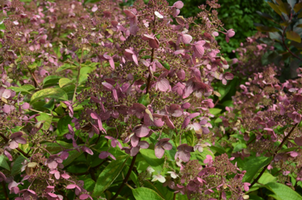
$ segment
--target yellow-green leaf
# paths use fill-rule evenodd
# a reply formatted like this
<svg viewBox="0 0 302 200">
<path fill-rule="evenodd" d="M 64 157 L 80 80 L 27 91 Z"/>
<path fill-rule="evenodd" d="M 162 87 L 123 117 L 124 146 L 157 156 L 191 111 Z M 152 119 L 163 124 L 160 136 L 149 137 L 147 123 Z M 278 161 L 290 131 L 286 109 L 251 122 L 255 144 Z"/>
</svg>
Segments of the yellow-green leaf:
<svg viewBox="0 0 302 200">
<path fill-rule="evenodd" d="M 259 26 L 258 26 L 255 28 L 259 31 L 264 32 L 278 32 L 278 29 L 277 29 L 273 27 Z"/>
<path fill-rule="evenodd" d="M 298 33 L 297 33 L 293 31 L 287 31 L 286 33 L 286 37 L 290 40 L 300 43 L 301 42 L 301 38 Z"/>
<path fill-rule="evenodd" d="M 68 96 L 66 92 L 63 90 L 59 88 L 45 88 L 47 89 L 43 89 L 33 94 L 30 101 L 32 103 L 42 98 L 52 98 L 62 100 L 68 100 Z"/>
<path fill-rule="evenodd" d="M 289 15 L 290 11 L 290 10 L 287 5 L 288 4 L 285 4 L 281 1 L 283 0 L 277 0 L 277 3 L 280 5 L 278 7 L 280 11 L 288 15 Z"/>
<path fill-rule="evenodd" d="M 72 83 L 72 80 L 71 80 L 67 78 L 62 78 L 59 80 L 59 84 L 60 88 L 64 87 L 64 86 L 69 84 Z"/>
<path fill-rule="evenodd" d="M 282 13 L 279 8 L 279 6 L 271 2 L 267 2 L 275 12 L 279 14 L 281 17 Z"/>
<path fill-rule="evenodd" d="M 299 3 L 294 6 L 294 9 L 295 13 L 298 13 L 302 8 L 302 2 Z"/>
</svg>

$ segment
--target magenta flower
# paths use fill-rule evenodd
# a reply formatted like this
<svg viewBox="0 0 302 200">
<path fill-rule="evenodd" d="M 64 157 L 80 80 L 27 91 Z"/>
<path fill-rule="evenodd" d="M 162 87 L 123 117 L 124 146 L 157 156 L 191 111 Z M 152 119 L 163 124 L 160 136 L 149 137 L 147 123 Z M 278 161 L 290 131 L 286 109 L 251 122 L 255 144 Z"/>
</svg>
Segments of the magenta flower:
<svg viewBox="0 0 302 200">
<path fill-rule="evenodd" d="M 170 150 L 172 149 L 172 145 L 167 141 L 171 140 L 169 138 L 165 138 L 163 139 L 162 139 L 156 143 L 155 148 L 155 154 L 157 158 L 162 158 L 164 154 L 165 150 Z"/>
</svg>

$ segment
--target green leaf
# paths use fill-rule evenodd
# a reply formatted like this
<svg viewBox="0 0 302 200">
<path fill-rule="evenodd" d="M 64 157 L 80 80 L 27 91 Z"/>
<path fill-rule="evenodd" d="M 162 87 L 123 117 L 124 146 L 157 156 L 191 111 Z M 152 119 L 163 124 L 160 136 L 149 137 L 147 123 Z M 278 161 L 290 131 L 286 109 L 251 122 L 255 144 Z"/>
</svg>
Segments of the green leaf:
<svg viewBox="0 0 302 200">
<path fill-rule="evenodd" d="M 54 154 L 57 153 L 58 153 L 64 149 L 65 148 L 67 149 L 72 148 L 72 144 L 70 143 L 65 142 L 63 141 L 57 140 L 56 143 L 46 142 L 44 144 L 44 142 L 41 144 L 46 145 L 46 149 L 50 152 Z"/>
<path fill-rule="evenodd" d="M 287 39 L 292 40 L 296 42 L 301 43 L 301 38 L 298 33 L 297 33 L 293 31 L 287 31 L 286 34 Z"/>
<path fill-rule="evenodd" d="M 160 195 L 153 190 L 148 188 L 143 187 L 139 187 L 141 188 L 132 189 L 132 192 L 136 200 L 147 200 L 145 199 L 152 200 L 164 200 Z"/>
<path fill-rule="evenodd" d="M 73 82 L 73 81 L 67 78 L 62 78 L 59 80 L 59 84 L 60 88 L 64 87 L 64 86 L 69 84 Z"/>
<path fill-rule="evenodd" d="M 148 106 L 146 105 L 150 104 L 150 102 L 149 93 L 145 94 L 144 94 L 138 99 L 138 103 L 143 104 L 141 105 Z"/>
<path fill-rule="evenodd" d="M 293 190 L 289 187 L 285 185 L 280 183 L 271 182 L 267 184 L 266 183 L 266 188 L 273 192 L 275 194 L 269 196 L 273 197 L 278 200 L 295 200 L 302 199 L 302 195 L 301 197 L 297 192 Z"/>
<path fill-rule="evenodd" d="M 269 173 L 268 172 L 264 172 L 263 174 L 258 181 L 258 183 L 265 185 L 266 184 L 270 182 L 276 182 L 276 180 L 277 178 Z"/>
<path fill-rule="evenodd" d="M 87 80 L 88 74 L 92 72 L 97 67 L 84 66 L 86 67 L 82 67 L 80 70 L 79 85 L 83 83 L 83 82 Z"/>
<path fill-rule="evenodd" d="M 26 159 L 24 157 L 20 155 L 14 162 L 13 167 L 12 165 L 11 175 L 14 176 L 21 173 L 21 169 L 23 165 L 22 166 L 22 162 Z"/>
<path fill-rule="evenodd" d="M 2 167 L 8 170 L 9 172 L 10 170 L 10 168 L 6 160 L 6 157 L 4 155 L 0 155 L 0 167 Z"/>
<path fill-rule="evenodd" d="M 210 107 L 209 112 L 214 115 L 218 115 L 221 111 L 223 109 L 215 108 L 211 108 Z"/>
<path fill-rule="evenodd" d="M 259 12 L 261 11 L 257 11 L 255 12 L 264 18 L 267 19 L 271 21 L 275 21 L 274 20 L 271 16 L 271 15 L 265 13 Z"/>
<path fill-rule="evenodd" d="M 246 172 L 243 178 L 243 182 L 250 182 L 258 172 L 261 169 L 267 165 L 271 162 L 272 158 L 262 157 L 254 157 L 252 158 L 246 162 L 244 168 L 243 166 L 243 170 L 246 170 Z"/>
<path fill-rule="evenodd" d="M 42 98 L 52 98 L 62 100 L 68 100 L 68 98 L 67 94 L 64 90 L 57 88 L 46 88 L 48 89 L 43 89 L 33 94 L 30 101 L 31 103 L 31 104 L 36 101 Z"/>
<path fill-rule="evenodd" d="M 40 115 L 35 118 L 39 121 L 37 122 L 43 123 L 42 129 L 44 130 L 48 130 L 51 124 L 52 120 L 53 117 L 45 113 L 40 113 L 38 114 Z"/>
<path fill-rule="evenodd" d="M 58 122 L 57 129 L 58 127 L 59 136 L 62 136 L 70 131 L 68 129 L 68 124 L 70 124 L 72 119 L 68 116 L 63 116 L 65 117 L 61 118 L 60 119 Z"/>
<path fill-rule="evenodd" d="M 123 169 L 129 157 L 130 156 L 127 155 L 123 156 L 117 157 L 117 159 L 113 161 L 108 165 L 106 167 L 100 174 L 98 178 L 94 188 L 93 195 L 95 197 L 100 196 L 106 189 L 110 187 L 115 180 L 119 175 Z"/>
<path fill-rule="evenodd" d="M 265 200 L 263 198 L 258 196 L 258 195 L 253 194 L 249 194 L 249 200 Z"/>
<path fill-rule="evenodd" d="M 162 171 L 162 166 L 164 162 L 164 159 L 163 158 L 159 159 L 155 156 L 155 154 L 154 150 L 150 149 L 140 149 L 140 152 L 142 156 L 149 165 L 154 169 L 160 172 Z"/>
<path fill-rule="evenodd" d="M 169 64 L 165 62 L 161 62 L 162 65 L 168 70 L 170 70 L 170 65 Z"/>
<path fill-rule="evenodd" d="M 48 77 L 44 78 L 43 83 L 43 88 L 49 87 L 52 86 L 57 85 L 60 78 L 61 78 L 60 76 L 52 75 L 50 76 L 46 76 Z"/>
<path fill-rule="evenodd" d="M 195 136 L 196 138 L 195 134 L 195 130 L 193 133 L 193 130 L 188 130 L 190 131 L 187 131 L 184 133 L 182 138 L 184 139 L 183 143 L 187 143 L 188 145 L 193 146 L 195 145 Z"/>
<path fill-rule="evenodd" d="M 246 144 L 239 141 L 240 142 L 232 143 L 233 148 L 234 146 L 233 151 L 234 153 L 243 150 L 241 149 L 245 149 L 247 147 Z"/>
<path fill-rule="evenodd" d="M 80 156 L 81 156 L 83 152 L 81 151 L 79 152 L 75 150 L 71 151 L 70 150 L 68 158 L 65 160 L 63 162 L 64 167 L 66 167 L 70 164 L 76 159 Z"/>
<path fill-rule="evenodd" d="M 23 85 L 19 87 L 9 87 L 9 89 L 12 89 L 14 91 L 18 93 L 18 92 L 22 92 L 29 93 L 29 91 L 33 90 L 36 88 L 32 85 L 28 84 L 24 85 Z"/>
<path fill-rule="evenodd" d="M 74 65 L 68 64 L 69 63 L 64 63 L 63 65 L 56 70 L 56 72 L 61 72 L 68 69 L 74 69 L 78 68 Z"/>
<path fill-rule="evenodd" d="M 85 180 L 84 178 L 84 189 L 88 190 L 86 191 L 92 192 L 95 186 L 95 181 L 94 180 L 90 178 L 86 178 Z"/>
</svg>

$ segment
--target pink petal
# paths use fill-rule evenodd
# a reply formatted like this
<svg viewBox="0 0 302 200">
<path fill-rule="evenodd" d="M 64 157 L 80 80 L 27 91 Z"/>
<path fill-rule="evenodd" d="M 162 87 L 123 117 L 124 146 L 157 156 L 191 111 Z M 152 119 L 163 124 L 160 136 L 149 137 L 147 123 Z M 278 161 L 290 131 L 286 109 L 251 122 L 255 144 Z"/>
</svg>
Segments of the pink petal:
<svg viewBox="0 0 302 200">
<path fill-rule="evenodd" d="M 156 83 L 156 88 L 161 91 L 164 92 L 165 92 L 171 89 L 171 87 L 169 81 L 166 79 L 164 78 L 162 79 Z"/>
<path fill-rule="evenodd" d="M 110 83 L 106 82 L 102 82 L 102 84 L 106 89 L 110 91 L 114 89 L 114 88 Z"/>
<path fill-rule="evenodd" d="M 93 155 L 93 151 L 89 148 L 87 147 L 83 147 L 83 150 L 87 153 L 91 155 Z"/>
<path fill-rule="evenodd" d="M 173 6 L 174 7 L 178 9 L 181 9 L 184 5 L 185 4 L 181 1 L 178 1 L 174 3 Z"/>
<path fill-rule="evenodd" d="M 15 138 L 20 137 L 24 134 L 23 133 L 19 131 L 14 133 L 10 136 L 10 139 L 14 139 Z"/>
<path fill-rule="evenodd" d="M 25 139 L 21 137 L 18 137 L 13 140 L 20 144 L 26 144 L 27 143 L 26 139 Z"/>
<path fill-rule="evenodd" d="M 47 193 L 50 197 L 55 198 L 57 197 L 57 195 L 53 193 Z"/>
<path fill-rule="evenodd" d="M 234 75 L 228 72 L 227 71 L 224 75 L 225 79 L 228 80 L 232 80 L 234 77 Z"/>
<path fill-rule="evenodd" d="M 155 153 L 156 157 L 160 159 L 161 158 L 162 158 L 165 152 L 163 148 L 159 146 L 155 146 Z"/>
<path fill-rule="evenodd" d="M 297 145 L 302 146 L 302 136 L 300 137 L 296 137 L 294 140 Z"/>
<path fill-rule="evenodd" d="M 186 76 L 185 71 L 182 69 L 178 71 L 177 74 L 177 75 L 180 80 L 184 80 Z"/>
<path fill-rule="evenodd" d="M 148 135 L 150 130 L 147 126 L 141 125 L 143 126 L 141 126 L 137 129 L 135 131 L 136 136 L 142 138 L 140 137 L 144 137 Z"/>
<path fill-rule="evenodd" d="M 231 30 L 228 30 L 226 36 L 227 34 L 227 37 L 231 38 L 232 37 L 236 34 L 235 33 L 233 29 L 229 29 Z"/>
<path fill-rule="evenodd" d="M 9 114 L 11 110 L 9 105 L 5 104 L 3 107 L 3 111 L 7 114 Z"/>
<path fill-rule="evenodd" d="M 181 38 L 183 43 L 185 44 L 189 44 L 192 40 L 192 36 L 188 34 L 182 34 Z"/>
<path fill-rule="evenodd" d="M 77 187 L 77 185 L 73 184 L 69 184 L 71 185 L 66 186 L 66 189 L 73 189 Z"/>
<path fill-rule="evenodd" d="M 82 199 L 80 200 L 86 199 L 90 197 L 88 194 L 82 194 L 82 196 L 81 194 L 79 198 Z"/>
<path fill-rule="evenodd" d="M 104 159 L 108 157 L 109 156 L 109 152 L 105 151 L 104 151 L 100 153 L 99 156 L 100 159 Z"/>
<path fill-rule="evenodd" d="M 10 98 L 12 93 L 11 92 L 9 89 L 5 89 L 3 93 L 2 92 L 2 97 L 6 99 Z"/>
<path fill-rule="evenodd" d="M 91 11 L 94 12 L 96 12 L 98 9 L 97 5 L 94 5 Z"/>
<path fill-rule="evenodd" d="M 149 143 L 145 141 L 141 141 L 140 140 L 139 145 L 142 149 L 147 149 L 149 147 Z"/>
<path fill-rule="evenodd" d="M 176 128 L 175 127 L 173 123 L 169 118 L 168 116 L 164 116 L 163 119 L 168 127 L 172 129 Z"/>
</svg>

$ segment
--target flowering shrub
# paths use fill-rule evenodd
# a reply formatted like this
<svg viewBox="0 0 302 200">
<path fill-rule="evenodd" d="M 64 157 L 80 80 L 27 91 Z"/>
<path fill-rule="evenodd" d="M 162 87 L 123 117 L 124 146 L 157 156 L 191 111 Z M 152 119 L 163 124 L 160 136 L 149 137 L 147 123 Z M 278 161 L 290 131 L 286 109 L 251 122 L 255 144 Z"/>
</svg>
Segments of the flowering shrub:
<svg viewBox="0 0 302 200">
<path fill-rule="evenodd" d="M 274 111 L 283 110 L 282 116 L 288 120 L 275 123 L 268 121 L 264 112 L 257 127 L 258 132 L 248 129 L 244 123 L 236 124 L 246 113 L 228 108 L 229 115 L 221 118 L 213 102 L 214 95 L 221 96 L 211 85 L 221 82 L 225 85 L 234 76 L 226 71 L 228 64 L 222 56 L 215 38 L 220 34 L 224 34 L 227 41 L 236 34 L 232 29 L 224 30 L 215 10 L 219 6 L 215 0 L 199 7 L 202 11 L 194 18 L 186 19 L 179 15 L 184 2 L 178 1 L 171 6 L 164 0 L 151 0 L 146 4 L 140 0 L 128 7 L 121 1 L 106 0 L 93 4 L 76 1 L 32 1 L 24 4 L 18 0 L 12 0 L 1 4 L 2 14 L 1 41 L 1 99 L 0 166 L 1 198 L 30 199 L 144 199 L 247 199 L 264 187 L 280 199 L 285 194 L 297 199 L 300 195 L 282 183 L 292 186 L 290 181 L 280 178 L 280 183 L 263 171 L 269 166 L 268 170 L 279 169 L 282 165 L 299 167 L 299 136 L 296 128 L 300 122 L 299 103 L 295 104 L 296 99 L 289 97 L 273 105 Z M 284 95 L 294 93 L 299 100 L 299 82 L 292 81 L 282 88 L 269 72 L 270 79 L 263 82 L 261 74 L 253 84 L 267 84 L 277 90 Z M 258 153 L 251 154 L 249 159 L 239 160 L 240 155 L 243 159 L 248 153 L 241 153 L 248 145 L 242 139 L 242 134 L 253 143 L 263 140 L 269 144 Z M 291 168 L 283 172 L 284 176 L 300 179 L 299 172 Z M 272 102 L 265 100 L 269 95 L 258 89 L 265 105 L 255 108 L 265 110 Z M 276 160 L 283 149 L 284 159 L 280 165 Z M 246 88 L 245 98 L 255 98 Z M 225 131 L 236 130 L 236 137 Z M 280 194 L 276 187 L 282 188 L 285 192 Z M 225 125 L 217 131 L 221 121 Z M 261 180 L 262 175 L 270 176 Z M 254 114 L 253 106 L 249 111 Z M 289 132 L 283 135 L 283 129 Z M 234 100 L 236 106 L 241 104 Z"/>
</svg>

